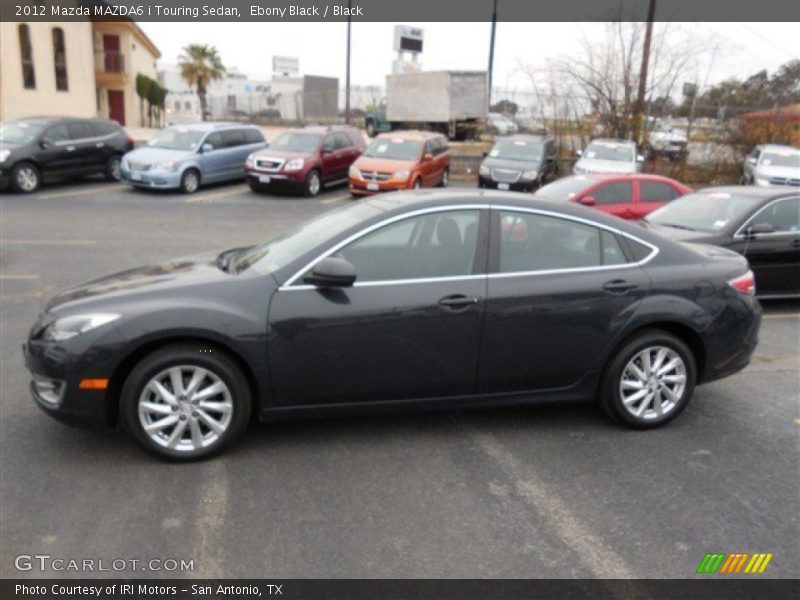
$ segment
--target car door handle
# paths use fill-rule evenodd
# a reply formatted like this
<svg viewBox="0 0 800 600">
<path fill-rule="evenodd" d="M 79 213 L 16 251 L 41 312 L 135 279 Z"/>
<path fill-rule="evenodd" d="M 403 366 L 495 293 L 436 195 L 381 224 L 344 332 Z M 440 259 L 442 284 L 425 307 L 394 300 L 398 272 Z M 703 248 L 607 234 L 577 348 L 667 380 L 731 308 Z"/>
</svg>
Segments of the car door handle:
<svg viewBox="0 0 800 600">
<path fill-rule="evenodd" d="M 72 152 L 75 151 L 76 147 L 74 146 L 67 146 L 66 149 L 68 152 Z"/>
<path fill-rule="evenodd" d="M 470 297 L 463 295 L 452 295 L 441 298 L 438 304 L 448 309 L 455 310 L 463 309 L 476 304 L 480 303 L 480 298 L 476 297 Z"/>
<path fill-rule="evenodd" d="M 638 287 L 638 284 L 634 283 L 621 279 L 616 279 L 605 283 L 603 287 L 605 290 L 613 294 L 623 294 L 629 291 Z"/>
<path fill-rule="evenodd" d="M 97 144 L 96 142 L 96 147 L 101 148 L 102 146 L 103 148 L 105 144 L 102 142 L 98 142 Z"/>
</svg>

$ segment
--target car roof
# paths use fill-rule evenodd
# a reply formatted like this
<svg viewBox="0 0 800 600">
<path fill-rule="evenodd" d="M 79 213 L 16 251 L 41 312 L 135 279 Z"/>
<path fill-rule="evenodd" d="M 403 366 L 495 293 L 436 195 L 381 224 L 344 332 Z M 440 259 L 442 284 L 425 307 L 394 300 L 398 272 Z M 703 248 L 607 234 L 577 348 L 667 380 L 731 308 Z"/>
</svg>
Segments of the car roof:
<svg viewBox="0 0 800 600">
<path fill-rule="evenodd" d="M 621 145 L 627 145 L 636 146 L 635 142 L 631 140 L 610 138 L 595 138 L 590 141 L 590 144 L 594 142 L 607 143 L 611 143 Z"/>
<path fill-rule="evenodd" d="M 441 133 L 417 130 L 403 130 L 401 131 L 397 131 L 381 133 L 376 137 L 383 139 L 387 139 L 394 138 L 406 140 L 416 140 L 423 141 L 434 138 L 441 137 L 445 137 Z"/>
<path fill-rule="evenodd" d="M 257 128 L 257 126 L 251 124 L 231 122 L 202 122 L 200 123 L 177 124 L 172 126 L 173 128 L 177 128 L 200 131 L 210 131 L 223 130 L 233 128 Z"/>
<path fill-rule="evenodd" d="M 762 144 L 757 147 L 764 151 L 776 151 L 783 152 L 790 151 L 794 153 L 800 153 L 800 148 L 795 147 L 787 145 L 775 144 Z"/>
<path fill-rule="evenodd" d="M 325 133 L 339 131 L 358 131 L 358 129 L 351 125 L 305 125 L 307 126 L 294 128 L 293 129 L 314 133 Z"/>
</svg>

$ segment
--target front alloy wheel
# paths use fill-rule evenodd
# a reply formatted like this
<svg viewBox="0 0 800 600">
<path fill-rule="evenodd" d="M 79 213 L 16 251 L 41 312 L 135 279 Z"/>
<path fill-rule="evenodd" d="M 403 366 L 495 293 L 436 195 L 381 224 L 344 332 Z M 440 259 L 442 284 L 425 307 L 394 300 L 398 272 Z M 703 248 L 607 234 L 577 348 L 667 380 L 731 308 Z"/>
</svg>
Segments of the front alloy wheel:
<svg viewBox="0 0 800 600">
<path fill-rule="evenodd" d="M 316 169 L 309 172 L 306 178 L 305 195 L 310 197 L 314 197 L 318 195 L 321 189 L 321 181 L 319 173 Z"/>
<path fill-rule="evenodd" d="M 200 177 L 198 172 L 194 169 L 189 169 L 181 176 L 180 187 L 184 193 L 190 194 L 194 193 L 198 190 L 200 182 Z"/>
<path fill-rule="evenodd" d="M 12 170 L 11 184 L 15 192 L 22 193 L 31 193 L 37 190 L 41 184 L 41 177 L 39 172 L 36 167 L 29 163 L 22 163 L 15 166 Z"/>
</svg>

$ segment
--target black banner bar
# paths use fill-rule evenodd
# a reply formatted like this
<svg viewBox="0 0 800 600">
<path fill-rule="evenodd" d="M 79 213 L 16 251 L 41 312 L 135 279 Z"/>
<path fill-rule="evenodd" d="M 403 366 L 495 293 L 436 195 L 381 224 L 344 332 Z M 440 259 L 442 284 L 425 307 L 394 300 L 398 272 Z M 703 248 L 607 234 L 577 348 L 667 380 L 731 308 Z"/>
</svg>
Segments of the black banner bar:
<svg viewBox="0 0 800 600">
<path fill-rule="evenodd" d="M 190 22 L 277 22 L 346 21 L 349 15 L 354 21 L 371 22 L 472 22 L 491 21 L 494 0 L 226 0 L 0 0 L 0 21 L 63 21 L 93 19 Z M 556 1 L 498 0 L 498 21 L 515 22 L 646 21 L 648 0 L 562 0 Z M 780 0 L 657 0 L 655 21 L 722 22 L 800 22 L 800 2 Z"/>
</svg>

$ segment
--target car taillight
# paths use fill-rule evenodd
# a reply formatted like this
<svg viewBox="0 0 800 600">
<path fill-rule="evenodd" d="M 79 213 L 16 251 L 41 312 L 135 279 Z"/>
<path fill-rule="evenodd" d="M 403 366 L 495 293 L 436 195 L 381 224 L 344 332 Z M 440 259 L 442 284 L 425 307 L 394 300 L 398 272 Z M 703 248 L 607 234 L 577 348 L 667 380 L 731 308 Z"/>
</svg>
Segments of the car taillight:
<svg viewBox="0 0 800 600">
<path fill-rule="evenodd" d="M 756 291 L 754 275 L 752 271 L 748 271 L 747 273 L 736 278 L 732 279 L 727 282 L 730 286 L 742 294 L 746 294 L 751 296 L 755 295 L 755 289 Z"/>
</svg>

